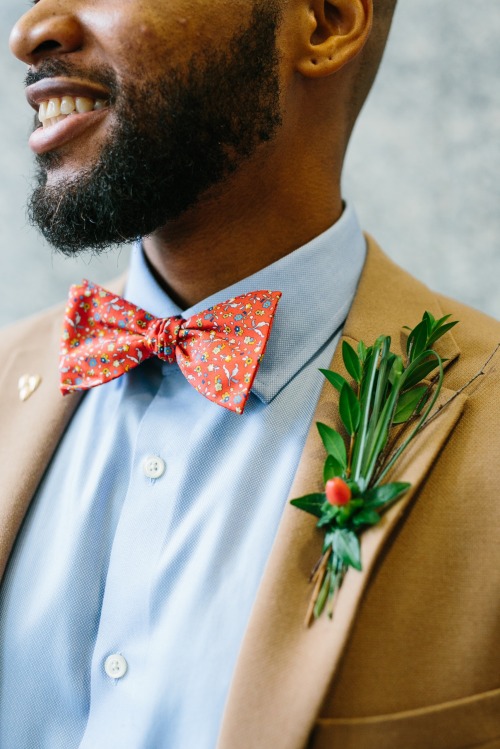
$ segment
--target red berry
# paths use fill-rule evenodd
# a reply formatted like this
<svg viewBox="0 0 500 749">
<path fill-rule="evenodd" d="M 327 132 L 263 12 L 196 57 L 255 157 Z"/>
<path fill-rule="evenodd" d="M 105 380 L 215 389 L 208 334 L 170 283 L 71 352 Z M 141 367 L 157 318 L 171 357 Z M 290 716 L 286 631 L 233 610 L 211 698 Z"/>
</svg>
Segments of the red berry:
<svg viewBox="0 0 500 749">
<path fill-rule="evenodd" d="M 344 506 L 348 504 L 351 498 L 352 494 L 351 490 L 345 481 L 339 477 L 335 477 L 335 478 L 328 480 L 325 487 L 326 498 L 329 503 L 334 506 Z"/>
</svg>

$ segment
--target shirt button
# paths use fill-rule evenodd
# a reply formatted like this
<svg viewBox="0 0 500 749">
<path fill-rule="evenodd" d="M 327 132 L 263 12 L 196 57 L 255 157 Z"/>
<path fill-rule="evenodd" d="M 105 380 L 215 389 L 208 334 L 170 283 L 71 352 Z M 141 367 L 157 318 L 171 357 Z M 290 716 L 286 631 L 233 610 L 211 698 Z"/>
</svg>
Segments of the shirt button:
<svg viewBox="0 0 500 749">
<path fill-rule="evenodd" d="M 143 463 L 143 469 L 145 476 L 151 479 L 157 479 L 161 477 L 165 472 L 166 468 L 166 463 L 161 457 L 157 456 L 148 456 Z"/>
<path fill-rule="evenodd" d="M 105 662 L 105 671 L 108 676 L 113 679 L 119 679 L 123 677 L 126 673 L 128 669 L 128 665 L 126 659 L 120 654 L 113 654 L 108 657 Z"/>
</svg>

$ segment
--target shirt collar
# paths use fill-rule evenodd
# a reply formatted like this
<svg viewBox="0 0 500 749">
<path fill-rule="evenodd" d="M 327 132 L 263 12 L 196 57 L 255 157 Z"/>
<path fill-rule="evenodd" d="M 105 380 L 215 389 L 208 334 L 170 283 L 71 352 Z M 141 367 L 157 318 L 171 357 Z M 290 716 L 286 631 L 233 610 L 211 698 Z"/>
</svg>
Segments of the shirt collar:
<svg viewBox="0 0 500 749">
<path fill-rule="evenodd" d="M 264 402 L 270 402 L 300 369 L 329 342 L 343 324 L 353 300 L 366 255 L 366 244 L 354 209 L 347 205 L 339 220 L 326 231 L 303 246 L 256 273 L 214 294 L 186 310 L 181 310 L 155 280 L 146 262 L 140 242 L 135 246 L 132 253 L 130 269 L 125 295 L 128 300 L 158 317 L 181 315 L 186 318 L 232 297 L 260 289 L 281 291 L 283 295 L 279 303 L 265 355 L 253 384 L 252 392 Z"/>
</svg>

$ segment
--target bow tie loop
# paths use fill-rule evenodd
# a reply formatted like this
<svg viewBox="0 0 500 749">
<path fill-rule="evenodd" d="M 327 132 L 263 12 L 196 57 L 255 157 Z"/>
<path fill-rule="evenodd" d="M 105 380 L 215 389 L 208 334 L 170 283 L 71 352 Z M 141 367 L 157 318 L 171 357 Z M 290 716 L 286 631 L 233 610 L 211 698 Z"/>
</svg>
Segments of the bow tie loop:
<svg viewBox="0 0 500 749">
<path fill-rule="evenodd" d="M 216 305 L 185 320 L 180 317 L 158 318 L 93 283 L 85 282 L 83 285 L 71 287 L 65 319 L 60 358 L 61 388 L 63 395 L 73 391 L 85 390 L 121 376 L 154 355 L 171 364 L 177 363 L 189 383 L 200 393 L 210 400 L 236 413 L 242 413 L 249 396 L 257 371 L 265 351 L 281 291 L 255 291 Z"/>
</svg>

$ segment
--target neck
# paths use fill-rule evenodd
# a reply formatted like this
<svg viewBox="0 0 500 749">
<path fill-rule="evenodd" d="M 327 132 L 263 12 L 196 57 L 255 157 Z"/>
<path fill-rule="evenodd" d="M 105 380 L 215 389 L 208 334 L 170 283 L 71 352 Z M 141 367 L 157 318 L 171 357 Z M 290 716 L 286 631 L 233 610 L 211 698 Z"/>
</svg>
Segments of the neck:
<svg viewBox="0 0 500 749">
<path fill-rule="evenodd" d="M 297 165 L 290 159 L 292 167 L 276 171 L 267 163 L 266 167 L 249 165 L 244 176 L 240 173 L 225 184 L 224 189 L 204 200 L 177 220 L 169 223 L 142 241 L 146 256 L 157 280 L 181 308 L 186 308 L 254 273 L 278 260 L 309 241 L 335 223 L 342 213 L 342 203 L 339 184 L 328 173 L 321 179 L 321 170 L 311 169 L 310 163 L 303 174 L 297 174 Z"/>
</svg>

